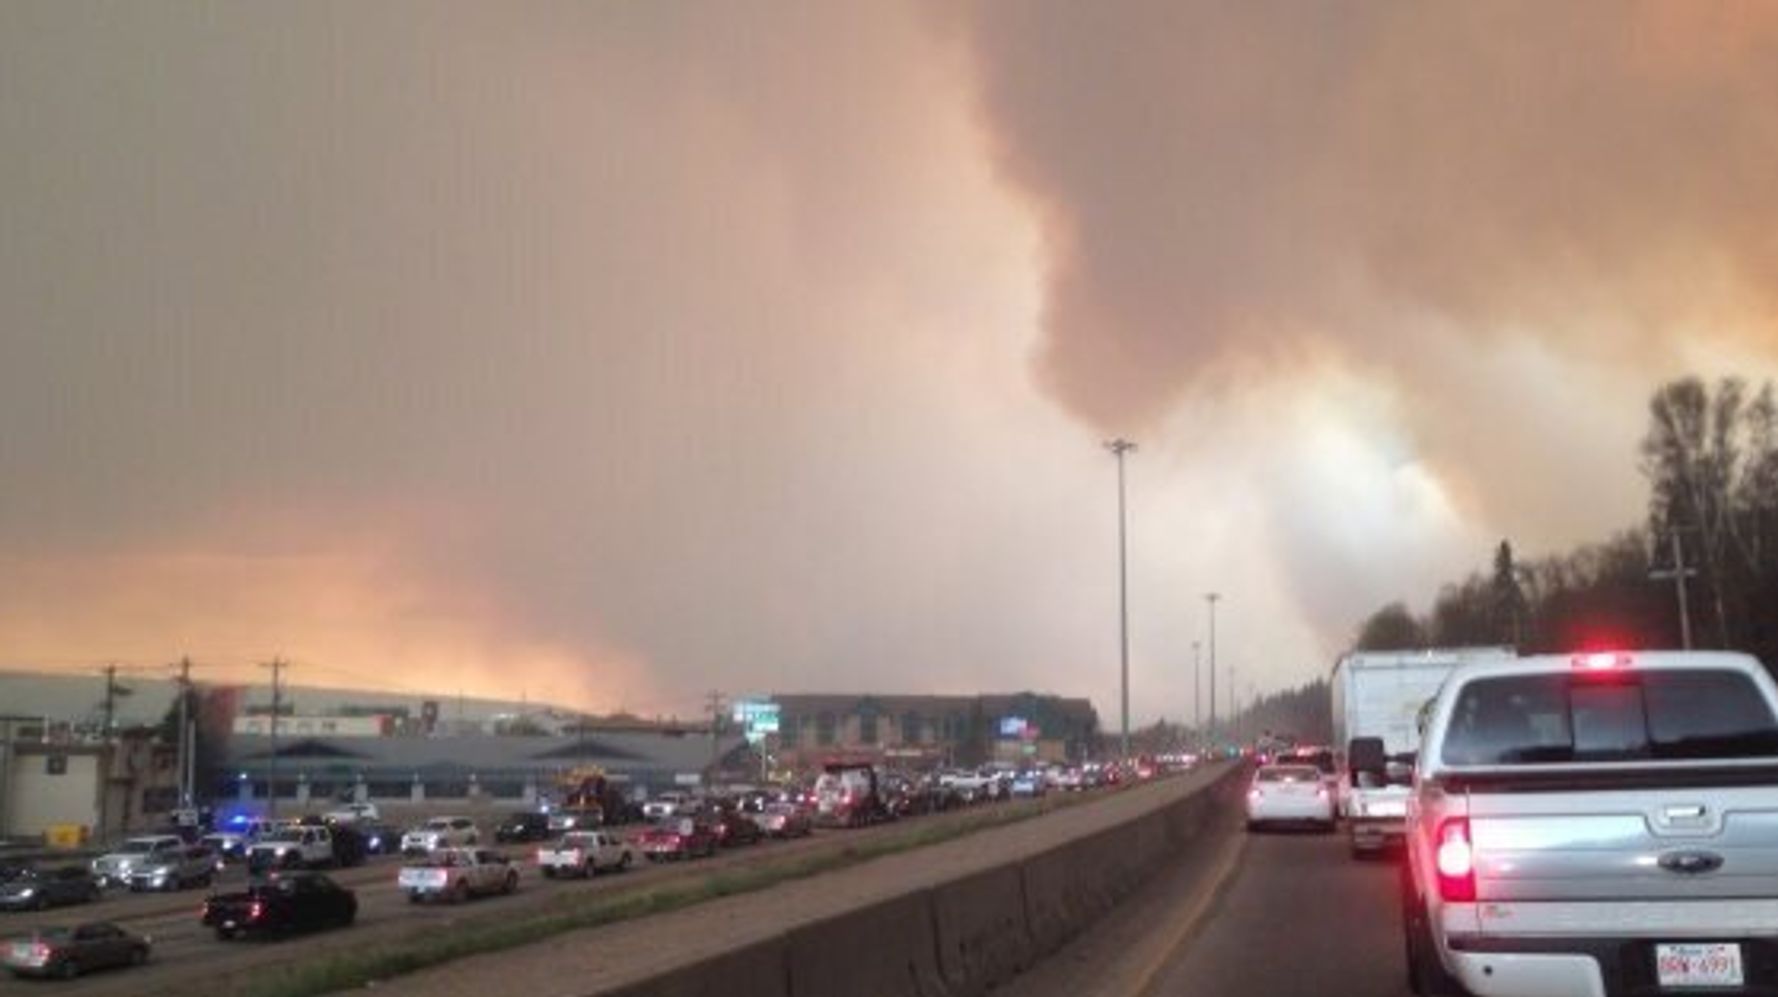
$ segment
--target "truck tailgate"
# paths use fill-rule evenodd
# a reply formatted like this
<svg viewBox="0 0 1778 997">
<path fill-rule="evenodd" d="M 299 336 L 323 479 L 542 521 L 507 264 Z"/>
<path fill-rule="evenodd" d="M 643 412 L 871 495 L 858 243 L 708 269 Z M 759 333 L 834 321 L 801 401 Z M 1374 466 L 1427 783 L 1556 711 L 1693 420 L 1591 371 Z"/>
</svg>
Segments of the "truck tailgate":
<svg viewBox="0 0 1778 997">
<path fill-rule="evenodd" d="M 1649 901 L 1757 898 L 1771 897 L 1778 874 L 1778 792 L 1769 784 L 1583 793 L 1471 792 L 1468 803 L 1479 901 Z"/>
</svg>

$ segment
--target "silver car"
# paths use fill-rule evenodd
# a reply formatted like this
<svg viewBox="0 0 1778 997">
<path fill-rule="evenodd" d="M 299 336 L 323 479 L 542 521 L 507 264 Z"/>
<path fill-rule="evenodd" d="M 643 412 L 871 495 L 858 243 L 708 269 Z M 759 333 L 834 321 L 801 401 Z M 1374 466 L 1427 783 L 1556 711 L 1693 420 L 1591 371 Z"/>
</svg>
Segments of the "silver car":
<svg viewBox="0 0 1778 997">
<path fill-rule="evenodd" d="M 1584 653 L 1464 666 L 1452 674 L 1431 709 L 1409 804 L 1408 861 L 1402 896 L 1410 976 L 1417 994 L 1546 995 L 1589 997 L 1635 993 L 1771 993 L 1778 989 L 1778 788 L 1778 688 L 1757 661 L 1743 654 L 1689 653 Z"/>
<path fill-rule="evenodd" d="M 128 878 L 128 886 L 133 891 L 167 891 L 184 889 L 189 886 L 207 887 L 213 884 L 216 873 L 217 855 L 209 847 L 198 845 L 174 849 L 136 864 Z"/>
<path fill-rule="evenodd" d="M 185 842 L 176 835 L 132 837 L 112 851 L 91 861 L 91 872 L 101 887 L 127 885 L 132 874 L 140 866 L 161 861 L 186 847 Z"/>
</svg>

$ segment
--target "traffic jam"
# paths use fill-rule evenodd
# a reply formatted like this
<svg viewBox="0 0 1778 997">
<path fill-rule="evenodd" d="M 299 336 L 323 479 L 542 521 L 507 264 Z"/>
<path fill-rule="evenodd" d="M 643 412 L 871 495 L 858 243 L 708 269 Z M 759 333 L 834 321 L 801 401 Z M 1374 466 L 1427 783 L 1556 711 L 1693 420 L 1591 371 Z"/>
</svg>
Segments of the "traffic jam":
<svg viewBox="0 0 1778 997">
<path fill-rule="evenodd" d="M 1347 654 L 1335 667 L 1331 689 L 1336 749 L 1268 735 L 1252 747 L 1256 762 L 1243 801 L 1249 834 L 1302 828 L 1326 834 L 1343 827 L 1353 860 L 1397 859 L 1402 940 L 1408 988 L 1415 994 L 1517 997 L 1778 992 L 1778 690 L 1758 659 L 1739 653 L 1598 651 L 1521 657 L 1504 648 Z"/>
<path fill-rule="evenodd" d="M 364 881 L 356 867 L 394 866 L 389 879 L 411 906 L 455 905 L 514 894 L 529 880 L 592 882 L 655 866 L 704 860 L 738 848 L 783 842 L 1059 792 L 1083 792 L 1129 785 L 1196 764 L 1196 756 L 1180 755 L 1113 763 L 1019 768 L 1000 766 L 913 775 L 858 762 L 831 762 L 815 777 L 795 783 L 733 787 L 713 792 L 669 791 L 647 799 L 632 799 L 592 768 L 575 771 L 564 799 L 490 821 L 449 814 L 430 816 L 405 829 L 389 824 L 374 803 L 347 803 L 324 813 L 282 818 L 237 813 L 217 827 L 131 837 L 84 863 L 0 868 L 0 910 L 29 925 L 16 929 L 0 922 L 0 961 L 15 976 L 69 980 L 100 971 L 144 965 L 157 956 L 154 937 L 130 927 L 132 897 L 207 890 L 196 919 L 217 945 L 247 939 L 277 939 L 349 928 L 359 919 Z"/>
</svg>

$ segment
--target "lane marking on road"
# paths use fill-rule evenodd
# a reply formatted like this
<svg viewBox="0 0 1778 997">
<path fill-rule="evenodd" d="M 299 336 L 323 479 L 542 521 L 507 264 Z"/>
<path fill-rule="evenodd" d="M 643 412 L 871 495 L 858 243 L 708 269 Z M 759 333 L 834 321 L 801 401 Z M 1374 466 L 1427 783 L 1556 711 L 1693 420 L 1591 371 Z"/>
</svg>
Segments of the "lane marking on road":
<svg viewBox="0 0 1778 997">
<path fill-rule="evenodd" d="M 1181 914 L 1165 926 L 1164 943 L 1142 969 L 1135 973 L 1126 993 L 1128 997 L 1155 997 L 1154 991 L 1161 974 L 1193 937 L 1211 910 L 1220 900 L 1239 869 L 1250 836 L 1237 830 L 1231 834 L 1206 881 L 1196 892 L 1192 903 L 1186 905 Z"/>
</svg>

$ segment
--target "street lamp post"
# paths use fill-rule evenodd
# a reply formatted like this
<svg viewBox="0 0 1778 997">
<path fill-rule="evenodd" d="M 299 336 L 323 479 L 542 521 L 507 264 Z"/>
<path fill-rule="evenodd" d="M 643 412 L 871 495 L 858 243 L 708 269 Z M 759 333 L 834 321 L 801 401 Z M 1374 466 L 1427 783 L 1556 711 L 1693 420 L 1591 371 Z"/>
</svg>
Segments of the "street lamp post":
<svg viewBox="0 0 1778 997">
<path fill-rule="evenodd" d="M 1194 735 L 1201 744 L 1203 737 L 1202 723 L 1201 676 L 1201 646 L 1199 641 L 1192 641 L 1193 663 L 1193 725 Z"/>
<path fill-rule="evenodd" d="M 1213 731 L 1217 725 L 1216 714 L 1216 605 L 1221 597 L 1219 593 L 1211 592 L 1204 595 L 1208 608 L 1209 677 L 1208 687 L 1209 691 L 1209 728 Z"/>
<path fill-rule="evenodd" d="M 1103 444 L 1115 456 L 1117 463 L 1118 501 L 1120 651 L 1120 709 L 1121 731 L 1120 743 L 1121 757 L 1128 758 L 1130 750 L 1129 697 L 1129 658 L 1127 580 L 1127 546 L 1125 480 L 1125 455 L 1138 448 L 1134 442 L 1119 438 Z"/>
</svg>

